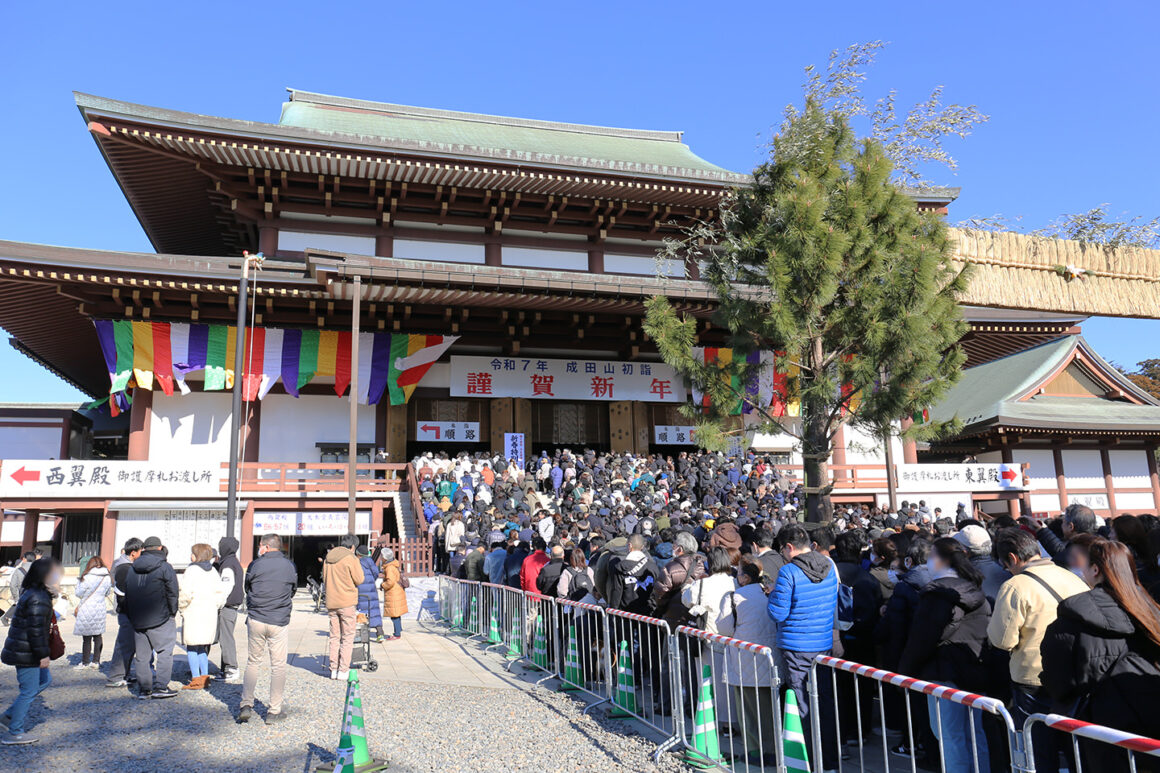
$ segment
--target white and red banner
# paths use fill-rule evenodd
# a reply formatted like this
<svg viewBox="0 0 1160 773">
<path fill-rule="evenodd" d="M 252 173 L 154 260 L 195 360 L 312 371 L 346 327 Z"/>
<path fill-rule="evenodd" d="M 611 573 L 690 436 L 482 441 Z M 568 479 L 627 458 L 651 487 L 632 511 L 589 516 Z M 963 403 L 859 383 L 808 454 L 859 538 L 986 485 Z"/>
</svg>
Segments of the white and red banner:
<svg viewBox="0 0 1160 773">
<path fill-rule="evenodd" d="M 462 397 L 514 397 L 542 399 L 615 401 L 620 400 L 679 403 L 686 401 L 687 391 L 682 380 L 670 366 L 660 363 L 513 357 L 451 356 L 450 395 Z"/>
<path fill-rule="evenodd" d="M 95 499 L 122 498 L 216 498 L 225 496 L 220 492 L 220 482 L 225 479 L 225 472 L 220 466 L 201 463 L 120 461 L 116 460 L 36 460 L 4 459 L 0 464 L 0 499 L 33 498 L 91 498 Z"/>
</svg>

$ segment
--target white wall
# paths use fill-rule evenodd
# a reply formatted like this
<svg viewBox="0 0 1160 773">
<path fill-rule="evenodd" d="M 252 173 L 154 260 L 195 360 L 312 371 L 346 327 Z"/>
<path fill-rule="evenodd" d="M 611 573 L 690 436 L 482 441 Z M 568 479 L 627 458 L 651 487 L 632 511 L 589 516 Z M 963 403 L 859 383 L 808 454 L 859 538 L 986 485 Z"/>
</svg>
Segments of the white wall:
<svg viewBox="0 0 1160 773">
<path fill-rule="evenodd" d="M 1148 452 L 1142 449 L 1136 450 L 1109 450 L 1108 454 L 1116 488 L 1150 488 L 1151 485 L 1147 457 Z"/>
<path fill-rule="evenodd" d="M 506 246 L 502 247 L 502 261 L 504 265 L 519 267 L 525 267 L 550 270 L 573 270 L 582 271 L 587 269 L 587 252 Z"/>
<path fill-rule="evenodd" d="M 375 255 L 375 238 L 370 236 L 331 233 L 305 232 L 286 230 L 280 230 L 278 236 L 278 250 L 302 252 L 309 248 L 366 255 Z"/>
<path fill-rule="evenodd" d="M 319 453 L 316 442 L 345 442 L 349 435 L 349 400 L 331 395 L 304 395 L 298 398 L 282 394 L 270 394 L 262 402 L 261 411 L 259 460 L 263 462 L 319 462 Z M 358 442 L 372 444 L 375 440 L 375 406 L 359 405 L 358 410 Z"/>
<path fill-rule="evenodd" d="M 61 455 L 62 429 L 58 419 L 55 424 L 41 427 L 0 427 L 0 459 L 58 459 Z"/>
<path fill-rule="evenodd" d="M 1063 449 L 1062 454 L 1063 466 L 1068 490 L 1077 489 L 1105 489 L 1101 456 L 1099 450 L 1078 449 Z"/>
<path fill-rule="evenodd" d="M 1029 469 L 1031 489 L 1055 489 L 1057 485 L 1053 450 L 1047 449 L 1013 449 L 1012 458 L 1016 464 L 1026 463 L 1030 465 Z"/>
<path fill-rule="evenodd" d="M 191 463 L 219 463 L 229 460 L 231 394 L 227 392 L 215 393 L 195 392 L 188 395 L 175 394 L 170 397 L 159 391 L 154 392 L 149 444 L 149 459 L 169 461 L 177 459 Z"/>
<path fill-rule="evenodd" d="M 395 258 L 433 261 L 481 264 L 485 262 L 483 243 L 465 243 L 441 241 L 427 241 L 395 238 L 393 245 L 393 254 Z"/>
<path fill-rule="evenodd" d="M 605 272 L 652 276 L 657 276 L 658 260 L 652 256 L 646 256 L 606 253 L 604 259 Z M 668 260 L 662 275 L 678 277 L 683 275 L 683 266 L 680 261 Z"/>
</svg>

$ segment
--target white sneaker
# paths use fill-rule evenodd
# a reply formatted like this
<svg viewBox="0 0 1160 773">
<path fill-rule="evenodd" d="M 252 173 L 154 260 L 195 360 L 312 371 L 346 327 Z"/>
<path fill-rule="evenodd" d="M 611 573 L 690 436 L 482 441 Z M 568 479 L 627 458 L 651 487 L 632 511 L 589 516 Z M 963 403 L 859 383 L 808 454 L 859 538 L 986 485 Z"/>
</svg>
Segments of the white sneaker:
<svg viewBox="0 0 1160 773">
<path fill-rule="evenodd" d="M 88 666 L 89 669 L 94 670 L 99 670 L 100 666 L 99 662 L 93 661 Z"/>
<path fill-rule="evenodd" d="M 337 680 L 339 677 L 339 673 L 336 669 L 331 671 L 330 679 L 333 680 Z"/>
<path fill-rule="evenodd" d="M 71 667 L 75 670 L 87 670 L 90 666 L 87 664 L 79 663 Z"/>
</svg>

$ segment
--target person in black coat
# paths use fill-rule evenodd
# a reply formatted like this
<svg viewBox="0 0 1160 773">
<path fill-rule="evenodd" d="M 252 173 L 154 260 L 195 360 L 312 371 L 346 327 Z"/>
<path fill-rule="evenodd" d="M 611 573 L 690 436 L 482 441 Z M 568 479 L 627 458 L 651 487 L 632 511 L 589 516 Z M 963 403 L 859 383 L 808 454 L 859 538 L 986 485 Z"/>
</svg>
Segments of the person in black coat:
<svg viewBox="0 0 1160 773">
<path fill-rule="evenodd" d="M 972 564 L 965 548 L 953 538 L 945 537 L 934 541 L 928 563 L 932 580 L 922 591 L 899 666 L 900 673 L 967 690 L 976 690 L 985 677 L 980 661 L 991 609 L 982 591 L 982 576 Z M 932 728 L 941 739 L 946 773 L 971 773 L 977 758 L 981 773 L 988 769 L 988 749 L 978 711 L 972 725 L 968 707 L 943 700 L 936 713 L 936 700 L 931 696 L 928 700 L 928 712 Z"/>
<path fill-rule="evenodd" d="M 49 588 L 59 584 L 61 577 L 61 567 L 54 559 L 46 557 L 34 561 L 28 569 L 22 582 L 22 592 L 15 606 L 6 641 L 0 654 L 0 662 L 16 668 L 19 694 L 5 713 L 4 721 L 8 726 L 8 732 L 0 742 L 4 745 L 27 745 L 37 741 L 25 732 L 25 722 L 32 700 L 52 683 L 49 669 L 51 622 L 55 613 L 52 606 L 53 598 Z"/>
<path fill-rule="evenodd" d="M 282 699 L 287 673 L 288 627 L 291 617 L 293 600 L 297 587 L 297 568 L 282 552 L 282 540 L 277 534 L 265 534 L 259 541 L 259 555 L 250 565 L 244 580 L 247 610 L 248 656 L 244 676 L 238 719 L 239 724 L 248 722 L 253 712 L 254 695 L 261 667 L 269 657 L 271 671 L 269 708 L 266 719 L 268 724 L 286 719 L 287 709 Z"/>
<path fill-rule="evenodd" d="M 176 573 L 165 557 L 160 538 L 153 536 L 144 540 L 142 553 L 132 564 L 130 570 L 126 572 L 121 590 L 124 595 L 123 609 L 135 631 L 136 669 L 140 697 L 169 698 L 177 694 L 167 687 L 172 675 L 172 652 L 176 642 L 176 615 L 178 611 L 179 588 Z M 151 655 L 155 660 L 155 671 L 150 665 Z"/>
<path fill-rule="evenodd" d="M 1057 619 L 1048 626 L 1041 647 L 1043 666 L 1042 681 L 1063 714 L 1123 731 L 1151 737 L 1160 736 L 1160 718 L 1155 709 L 1155 698 L 1160 692 L 1160 609 L 1139 584 L 1131 550 L 1121 543 L 1098 539 L 1089 547 L 1090 563 L 1084 577 L 1093 590 L 1072 596 L 1059 603 Z M 1127 771 L 1129 767 L 1126 753 L 1107 745 L 1080 740 L 1084 769 L 1103 771 Z M 1160 770 L 1155 758 L 1137 756 L 1137 770 Z"/>
<path fill-rule="evenodd" d="M 229 682 L 236 682 L 240 674 L 238 666 L 235 632 L 238 613 L 243 601 L 244 589 L 243 585 L 244 571 L 237 556 L 239 541 L 231 537 L 224 537 L 219 542 L 218 550 L 219 557 L 214 566 L 221 576 L 223 584 L 229 586 L 229 593 L 225 604 L 219 612 L 218 637 L 221 653 L 220 667 L 223 679 Z"/>
</svg>

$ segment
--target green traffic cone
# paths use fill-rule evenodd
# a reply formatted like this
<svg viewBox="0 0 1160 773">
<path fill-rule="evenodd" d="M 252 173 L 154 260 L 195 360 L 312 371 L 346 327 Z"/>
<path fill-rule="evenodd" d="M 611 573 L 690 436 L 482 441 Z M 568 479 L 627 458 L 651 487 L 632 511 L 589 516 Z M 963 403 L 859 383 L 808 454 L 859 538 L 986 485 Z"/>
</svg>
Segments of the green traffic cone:
<svg viewBox="0 0 1160 773">
<path fill-rule="evenodd" d="M 520 624 L 519 615 L 513 617 L 509 641 L 509 649 L 505 656 L 509 660 L 516 660 L 522 657 L 522 640 L 523 634 Z"/>
<path fill-rule="evenodd" d="M 578 653 L 575 624 L 569 624 L 568 633 L 568 640 L 564 663 L 564 673 L 558 690 L 567 692 L 581 689 L 585 683 Z"/>
<path fill-rule="evenodd" d="M 685 760 L 690 766 L 700 769 L 707 769 L 715 767 L 724 761 L 721 755 L 716 723 L 710 666 L 706 663 L 702 668 L 702 679 L 700 693 L 697 700 L 693 721 L 692 748 L 685 751 Z"/>
<path fill-rule="evenodd" d="M 807 747 L 801 718 L 795 692 L 792 688 L 786 691 L 784 706 L 783 743 L 785 766 L 787 770 L 810 772 Z"/>
<path fill-rule="evenodd" d="M 473 594 L 471 601 L 469 610 L 467 631 L 472 634 L 476 633 L 478 626 L 478 599 Z"/>
<path fill-rule="evenodd" d="M 353 742 L 349 735 L 343 734 L 340 739 L 339 746 L 336 752 L 336 758 L 333 770 L 334 773 L 355 773 L 354 753 Z"/>
<path fill-rule="evenodd" d="M 616 685 L 612 700 L 613 706 L 609 713 L 609 717 L 627 717 L 637 714 L 636 693 L 634 675 L 627 641 L 622 640 L 620 643 Z"/>
<path fill-rule="evenodd" d="M 343 723 L 343 735 L 350 737 L 354 751 L 353 759 L 355 768 L 361 768 L 372 763 L 367 745 L 358 672 L 355 668 L 351 668 L 348 675 L 348 680 L 346 700 Z"/>
<path fill-rule="evenodd" d="M 549 670 L 549 664 L 546 637 L 542 616 L 538 616 L 536 622 L 533 641 L 533 647 L 532 660 L 535 665 L 545 670 Z"/>
<path fill-rule="evenodd" d="M 500 634 L 498 622 L 495 609 L 493 608 L 491 613 L 490 626 L 487 640 L 489 644 L 502 644 L 503 642 L 502 635 Z"/>
</svg>

